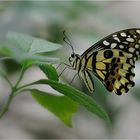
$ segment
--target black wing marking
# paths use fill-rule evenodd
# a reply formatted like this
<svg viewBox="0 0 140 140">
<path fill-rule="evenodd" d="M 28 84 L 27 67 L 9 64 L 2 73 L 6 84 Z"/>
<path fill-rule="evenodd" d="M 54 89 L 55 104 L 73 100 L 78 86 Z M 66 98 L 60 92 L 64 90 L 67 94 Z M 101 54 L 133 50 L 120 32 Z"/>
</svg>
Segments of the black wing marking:
<svg viewBox="0 0 140 140">
<path fill-rule="evenodd" d="M 85 66 L 87 71 L 90 71 L 95 73 L 95 76 L 97 76 L 103 84 L 104 84 L 108 91 L 116 93 L 118 95 L 122 95 L 120 94 L 124 93 L 128 92 L 130 88 L 134 86 L 135 83 L 133 81 L 134 76 L 135 76 L 134 72 L 135 62 L 133 59 L 133 55 L 129 53 L 127 53 L 117 49 L 111 50 L 113 49 L 105 49 L 97 52 L 90 56 L 88 60 L 87 61 L 86 66 Z"/>
<path fill-rule="evenodd" d="M 137 60 L 140 53 L 140 28 L 133 28 L 131 29 L 127 29 L 116 32 L 102 39 L 96 43 L 84 52 L 81 56 L 84 57 L 86 55 L 90 56 L 91 55 L 95 52 L 103 49 L 118 49 L 123 51 L 129 53 L 133 54 L 135 60 Z"/>
</svg>

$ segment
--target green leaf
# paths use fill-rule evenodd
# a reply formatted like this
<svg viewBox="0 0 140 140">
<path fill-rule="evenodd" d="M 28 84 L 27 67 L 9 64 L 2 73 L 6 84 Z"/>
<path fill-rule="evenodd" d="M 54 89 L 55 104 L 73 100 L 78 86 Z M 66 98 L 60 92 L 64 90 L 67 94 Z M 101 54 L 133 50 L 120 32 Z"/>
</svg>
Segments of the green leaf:
<svg viewBox="0 0 140 140">
<path fill-rule="evenodd" d="M 11 54 L 11 53 L 10 49 L 6 46 L 4 46 L 6 45 L 1 43 L 0 46 L 0 54 L 8 56 L 12 55 Z"/>
<path fill-rule="evenodd" d="M 52 56 L 50 57 L 45 56 L 47 55 L 43 55 L 43 53 L 55 51 L 61 48 L 62 46 L 58 44 L 53 43 L 42 39 L 37 38 L 24 34 L 13 32 L 8 32 L 7 37 L 7 38 L 9 42 L 7 43 L 8 47 L 7 47 L 10 52 L 11 52 L 10 56 L 18 62 L 20 63 L 24 63 L 25 62 L 31 65 L 31 64 L 54 63 L 52 64 L 60 62 L 60 59 Z"/>
<path fill-rule="evenodd" d="M 34 97 L 37 102 L 47 109 L 54 114 L 68 126 L 71 127 L 72 125 L 72 117 L 73 113 L 77 112 L 78 106 L 78 104 L 69 98 L 65 96 L 60 96 L 54 95 L 44 92 L 37 90 L 32 90 L 31 92 L 33 97 Z"/>
<path fill-rule="evenodd" d="M 43 64 L 45 65 L 39 65 L 40 68 L 50 80 L 53 80 L 58 81 L 59 79 L 58 75 L 55 68 L 50 64 L 45 64 L 47 65 Z"/>
<path fill-rule="evenodd" d="M 41 39 L 34 37 L 33 37 L 29 35 L 24 34 L 15 32 L 8 32 L 7 37 L 7 39 L 16 44 L 17 46 L 18 47 L 26 52 L 30 52 L 32 54 L 41 53 L 54 51 L 60 49 L 62 46 L 58 44 L 50 42 L 46 40 Z"/>
<path fill-rule="evenodd" d="M 33 83 L 34 84 L 47 84 L 49 85 L 56 90 L 61 93 L 64 94 L 64 95 L 69 97 L 73 100 L 82 105 L 88 110 L 93 113 L 94 113 L 107 122 L 110 123 L 110 119 L 108 115 L 104 110 L 94 99 L 80 91 L 75 89 L 72 87 L 68 85 L 59 83 L 55 81 L 43 79 L 40 80 Z"/>
</svg>

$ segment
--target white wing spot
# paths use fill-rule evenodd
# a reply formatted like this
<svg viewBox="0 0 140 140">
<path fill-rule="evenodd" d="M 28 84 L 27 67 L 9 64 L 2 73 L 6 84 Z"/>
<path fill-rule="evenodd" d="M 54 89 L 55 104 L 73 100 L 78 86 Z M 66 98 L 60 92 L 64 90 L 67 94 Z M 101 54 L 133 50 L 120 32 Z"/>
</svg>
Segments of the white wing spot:
<svg viewBox="0 0 140 140">
<path fill-rule="evenodd" d="M 134 39 L 132 38 L 127 38 L 126 40 L 130 42 L 134 42 Z"/>
<path fill-rule="evenodd" d="M 134 48 L 129 48 L 129 52 L 133 53 L 135 50 Z"/>
<path fill-rule="evenodd" d="M 114 39 L 118 41 L 119 43 L 120 41 L 120 39 L 118 37 L 114 37 Z"/>
<path fill-rule="evenodd" d="M 125 47 L 123 45 L 119 45 L 119 48 L 123 49 Z"/>
<path fill-rule="evenodd" d="M 121 90 L 122 93 L 125 93 L 126 91 L 123 87 Z"/>
<path fill-rule="evenodd" d="M 132 75 L 128 78 L 132 81 L 134 77 Z"/>
<path fill-rule="evenodd" d="M 139 51 L 136 51 L 136 54 L 139 55 Z"/>
<path fill-rule="evenodd" d="M 124 44 L 128 44 L 128 42 L 121 42 Z"/>
<path fill-rule="evenodd" d="M 132 58 L 133 55 L 129 53 L 130 54 L 127 54 L 128 59 L 129 58 Z"/>
<path fill-rule="evenodd" d="M 119 34 L 123 37 L 126 37 L 127 36 L 126 33 L 123 32 Z"/>
<path fill-rule="evenodd" d="M 134 34 L 134 38 L 137 38 L 136 34 L 135 36 Z"/>
<path fill-rule="evenodd" d="M 133 65 L 133 61 L 134 60 L 130 59 L 130 64 Z"/>
<path fill-rule="evenodd" d="M 136 57 L 134 57 L 133 60 L 136 61 Z"/>
<path fill-rule="evenodd" d="M 133 69 L 132 67 L 131 72 L 134 73 L 134 68 Z"/>
<path fill-rule="evenodd" d="M 112 43 L 111 46 L 112 49 L 116 47 L 117 45 L 117 43 Z"/>
<path fill-rule="evenodd" d="M 140 34 L 140 30 L 136 30 L 136 32 Z"/>
<path fill-rule="evenodd" d="M 130 84 L 128 84 L 127 87 L 129 89 L 133 86 Z"/>
<path fill-rule="evenodd" d="M 117 35 L 113 35 L 113 37 L 117 37 Z"/>
<path fill-rule="evenodd" d="M 139 45 L 137 44 L 136 43 L 135 48 L 139 48 Z"/>
<path fill-rule="evenodd" d="M 140 40 L 138 42 L 140 45 Z"/>
<path fill-rule="evenodd" d="M 103 42 L 104 45 L 109 45 L 110 43 L 105 40 Z"/>
</svg>

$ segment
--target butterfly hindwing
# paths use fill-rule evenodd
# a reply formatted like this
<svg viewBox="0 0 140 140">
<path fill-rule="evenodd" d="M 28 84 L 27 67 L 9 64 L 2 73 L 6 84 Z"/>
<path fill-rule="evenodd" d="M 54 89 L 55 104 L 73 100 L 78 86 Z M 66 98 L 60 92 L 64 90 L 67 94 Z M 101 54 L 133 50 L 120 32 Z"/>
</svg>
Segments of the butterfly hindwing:
<svg viewBox="0 0 140 140">
<path fill-rule="evenodd" d="M 94 91 L 94 83 L 91 75 L 86 69 L 85 71 L 81 71 L 80 70 L 79 75 L 83 80 L 86 86 L 91 93 L 95 92 Z"/>
<path fill-rule="evenodd" d="M 115 50 L 108 49 L 104 49 L 106 50 L 100 50 L 88 58 L 95 61 L 92 61 L 92 63 L 87 63 L 86 68 L 88 69 L 86 70 L 94 71 L 94 72 L 96 75 L 103 83 L 110 92 L 114 92 L 119 95 L 120 95 L 123 93 L 128 92 L 129 89 L 134 86 L 133 77 L 135 76 L 134 72 L 135 62 L 133 59 L 133 55 L 129 53 L 124 52 L 120 50 L 114 49 Z"/>
</svg>

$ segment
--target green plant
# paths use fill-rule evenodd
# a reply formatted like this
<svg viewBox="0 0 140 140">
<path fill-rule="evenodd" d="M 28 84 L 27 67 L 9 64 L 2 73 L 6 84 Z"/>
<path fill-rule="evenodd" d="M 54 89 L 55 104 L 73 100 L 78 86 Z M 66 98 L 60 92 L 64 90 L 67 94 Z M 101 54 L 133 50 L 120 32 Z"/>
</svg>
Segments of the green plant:
<svg viewBox="0 0 140 140">
<path fill-rule="evenodd" d="M 29 91 L 34 99 L 45 108 L 52 112 L 67 125 L 70 127 L 71 125 L 71 120 L 73 113 L 75 113 L 80 105 L 84 106 L 86 109 L 95 114 L 110 124 L 110 120 L 108 115 L 104 110 L 93 98 L 78 90 L 69 85 L 59 82 L 59 77 L 56 70 L 53 66 L 52 64 L 61 63 L 61 61 L 59 58 L 49 57 L 45 56 L 44 53 L 49 52 L 55 51 L 61 48 L 62 48 L 62 46 L 58 44 L 53 43 L 37 38 L 27 35 L 19 33 L 13 32 L 9 32 L 6 37 L 7 39 L 6 43 L 1 43 L 0 46 L 0 63 L 4 60 L 10 59 L 14 60 L 20 64 L 21 66 L 21 72 L 17 81 L 13 86 L 13 83 L 8 78 L 6 73 L 0 68 L 0 76 L 2 76 L 8 83 L 11 88 L 11 92 L 7 101 L 7 102 L 1 110 L 0 115 L 0 119 L 7 112 L 10 105 L 15 96 L 19 95 L 25 91 Z M 20 83 L 23 77 L 26 70 L 33 65 L 39 67 L 41 71 L 45 74 L 47 78 L 45 79 L 40 79 L 31 83 L 27 83 L 27 84 L 21 86 Z M 62 94 L 62 96 L 54 95 L 54 94 L 38 90 L 35 86 L 35 85 L 39 85 L 38 84 L 48 85 L 52 87 L 54 89 Z M 30 88 L 33 84 L 35 88 Z"/>
</svg>

